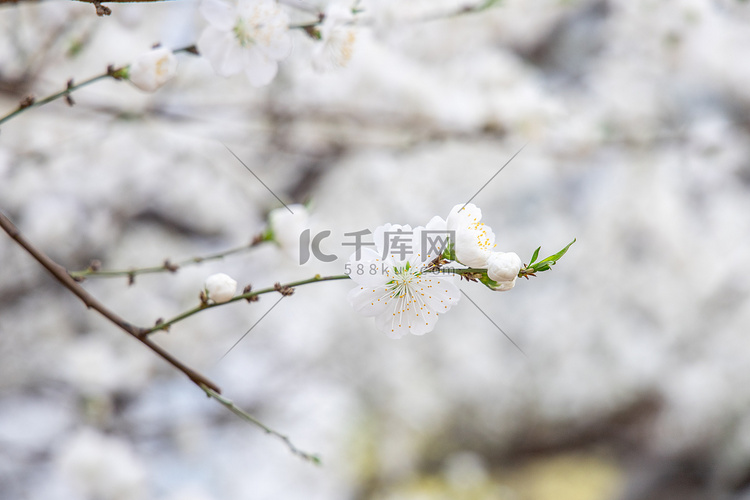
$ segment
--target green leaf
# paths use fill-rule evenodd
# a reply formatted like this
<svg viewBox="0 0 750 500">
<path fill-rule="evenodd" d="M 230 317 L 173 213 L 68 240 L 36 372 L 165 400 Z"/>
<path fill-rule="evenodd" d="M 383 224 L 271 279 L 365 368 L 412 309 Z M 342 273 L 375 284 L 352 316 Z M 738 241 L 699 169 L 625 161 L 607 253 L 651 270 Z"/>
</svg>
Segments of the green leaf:
<svg viewBox="0 0 750 500">
<path fill-rule="evenodd" d="M 528 266 L 531 267 L 532 265 L 536 260 L 536 258 L 537 258 L 541 248 L 541 246 L 534 251 Z"/>
<path fill-rule="evenodd" d="M 538 270 L 542 270 L 537 266 L 540 264 L 549 263 L 545 270 L 549 269 L 549 265 L 554 265 L 568 250 L 572 244 L 576 242 L 576 239 L 570 242 L 570 243 L 557 253 L 550 256 L 537 263 L 534 267 Z"/>
</svg>

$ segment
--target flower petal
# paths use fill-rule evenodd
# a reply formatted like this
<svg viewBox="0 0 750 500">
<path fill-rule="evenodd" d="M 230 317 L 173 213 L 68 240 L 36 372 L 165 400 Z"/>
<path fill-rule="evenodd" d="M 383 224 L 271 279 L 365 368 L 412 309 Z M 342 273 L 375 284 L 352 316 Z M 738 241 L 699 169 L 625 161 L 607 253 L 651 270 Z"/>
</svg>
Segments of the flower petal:
<svg viewBox="0 0 750 500">
<path fill-rule="evenodd" d="M 389 262 L 381 260 L 380 255 L 370 248 L 365 247 L 361 249 L 360 259 L 356 260 L 356 252 L 350 257 L 349 261 L 351 270 L 350 274 L 350 278 L 358 284 L 367 287 L 384 286 L 391 278 L 390 271 L 393 264 Z"/>
<path fill-rule="evenodd" d="M 461 295 L 459 288 L 454 282 L 455 278 L 451 276 L 440 275 L 439 277 L 434 277 L 430 275 L 423 275 L 420 285 L 420 293 L 423 293 L 423 299 L 426 305 L 433 311 L 441 314 L 448 311 L 451 307 L 459 302 Z"/>
<path fill-rule="evenodd" d="M 276 13 L 274 12 L 281 10 L 274 0 L 238 0 L 237 5 L 237 11 L 240 16 L 245 19 L 254 19 L 255 16 L 262 17 L 267 17 Z"/>
<path fill-rule="evenodd" d="M 236 11 L 233 6 L 221 0 L 202 0 L 199 10 L 205 19 L 214 27 L 222 31 L 231 31 L 236 21 Z"/>
<path fill-rule="evenodd" d="M 197 43 L 198 49 L 201 54 L 208 59 L 217 74 L 227 77 L 239 73 L 242 68 L 241 50 L 235 38 L 231 32 L 222 31 L 217 29 L 212 26 L 208 26 L 203 32 Z"/>
<path fill-rule="evenodd" d="M 261 47 L 268 58 L 275 60 L 280 60 L 286 58 L 291 53 L 293 45 L 292 39 L 287 32 L 280 35 L 269 39 L 267 44 Z"/>
<path fill-rule="evenodd" d="M 415 253 L 419 251 L 419 242 L 414 240 L 414 232 L 410 225 L 386 224 L 375 229 L 373 236 L 377 251 L 381 256 L 387 246 L 388 250 L 388 258 L 393 259 L 395 263 L 402 265 Z M 404 253 L 400 252 L 403 247 Z"/>
<path fill-rule="evenodd" d="M 255 47 L 244 50 L 245 72 L 252 86 L 259 87 L 264 86 L 271 82 L 277 73 L 278 65 L 276 61 L 269 59 Z"/>
<path fill-rule="evenodd" d="M 456 230 L 462 227 L 467 227 L 468 225 L 476 223 L 480 221 L 482 217 L 481 209 L 471 203 L 464 205 L 455 205 L 451 210 L 446 220 L 448 230 Z"/>
<path fill-rule="evenodd" d="M 247 51 L 237 43 L 233 35 L 230 35 L 230 41 L 225 45 L 226 49 L 220 62 L 220 66 L 217 73 L 223 76 L 230 76 L 240 73 L 245 68 L 244 55 Z"/>
<path fill-rule="evenodd" d="M 430 230 L 447 230 L 447 223 L 444 219 L 439 216 L 435 216 L 425 225 L 425 229 Z"/>
<path fill-rule="evenodd" d="M 360 286 L 349 291 L 347 297 L 354 310 L 365 316 L 376 316 L 382 314 L 389 305 L 390 293 L 387 292 L 384 287 L 368 287 Z"/>
<path fill-rule="evenodd" d="M 414 229 L 413 243 L 415 252 L 410 258 L 411 265 L 418 265 L 421 267 L 425 267 L 437 257 L 445 250 L 450 234 L 440 223 L 432 225 L 433 228 L 420 226 Z"/>
<path fill-rule="evenodd" d="M 393 304 L 386 311 L 375 318 L 376 326 L 388 336 L 392 338 L 400 338 L 406 334 L 422 335 L 433 330 L 437 321 L 437 314 L 431 311 L 422 309 L 415 303 L 403 297 L 401 298 L 392 300 Z"/>
<path fill-rule="evenodd" d="M 481 223 L 474 223 L 467 227 L 459 227 L 456 231 L 456 237 L 455 252 L 457 260 L 468 267 L 486 268 L 487 260 L 495 246 L 495 235 L 491 228 Z"/>
<path fill-rule="evenodd" d="M 492 252 L 487 261 L 487 271 L 489 278 L 497 282 L 513 281 L 516 278 L 522 266 L 522 262 L 519 256 L 513 252 L 503 253 L 505 252 Z"/>
<path fill-rule="evenodd" d="M 517 277 L 513 279 L 514 280 L 498 282 L 497 286 L 493 290 L 500 291 L 508 291 L 512 289 L 515 285 L 517 280 Z"/>
</svg>

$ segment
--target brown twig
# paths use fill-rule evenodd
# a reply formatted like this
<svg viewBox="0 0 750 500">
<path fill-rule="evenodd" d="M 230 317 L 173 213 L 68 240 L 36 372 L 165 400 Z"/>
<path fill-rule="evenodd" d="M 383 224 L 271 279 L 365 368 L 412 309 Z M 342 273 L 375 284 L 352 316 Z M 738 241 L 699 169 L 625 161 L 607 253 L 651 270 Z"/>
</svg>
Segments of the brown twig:
<svg viewBox="0 0 750 500">
<path fill-rule="evenodd" d="M 105 306 L 84 289 L 81 285 L 72 278 L 64 267 L 54 261 L 40 250 L 35 247 L 23 237 L 18 228 L 0 211 L 0 227 L 38 262 L 52 274 L 54 278 L 84 303 L 87 308 L 95 310 L 111 322 L 144 344 L 162 358 L 184 374 L 199 387 L 206 386 L 218 393 L 222 392 L 220 388 L 206 377 L 187 366 L 149 339 L 146 335 L 149 329 L 140 328 L 127 322 Z"/>
<path fill-rule="evenodd" d="M 16 109 L 3 116 L 0 116 L 0 125 L 12 119 L 16 116 L 29 110 L 52 102 L 60 98 L 64 98 L 70 106 L 72 102 L 71 93 L 91 84 L 104 79 L 111 78 L 118 80 L 126 79 L 128 75 L 129 66 L 124 66 L 119 68 L 109 65 L 104 73 L 98 75 L 75 84 L 72 79 L 68 80 L 65 89 L 49 96 L 39 99 L 32 96 L 26 96 L 19 104 Z M 173 50 L 174 53 L 185 52 L 197 54 L 197 50 L 194 45 Z M 9 1 L 7 0 L 0 0 L 0 4 Z"/>
<path fill-rule="evenodd" d="M 136 3 L 149 2 L 170 1 L 168 0 L 75 0 L 80 2 L 96 4 L 107 3 Z M 40 3 L 40 0 L 0 0 L 0 4 L 36 3 Z"/>
<path fill-rule="evenodd" d="M 167 259 L 159 266 L 115 270 L 113 269 L 102 269 L 100 261 L 94 259 L 88 268 L 78 271 L 70 271 L 69 275 L 77 281 L 82 281 L 87 278 L 106 278 L 123 277 L 128 278 L 129 284 L 133 284 L 137 275 L 167 272 L 173 273 L 177 272 L 180 268 L 190 265 L 197 265 L 209 261 L 222 259 L 228 256 L 252 249 L 264 242 L 269 241 L 260 234 L 254 237 L 249 244 L 244 245 L 219 252 L 203 256 L 198 256 L 175 262 Z"/>
</svg>

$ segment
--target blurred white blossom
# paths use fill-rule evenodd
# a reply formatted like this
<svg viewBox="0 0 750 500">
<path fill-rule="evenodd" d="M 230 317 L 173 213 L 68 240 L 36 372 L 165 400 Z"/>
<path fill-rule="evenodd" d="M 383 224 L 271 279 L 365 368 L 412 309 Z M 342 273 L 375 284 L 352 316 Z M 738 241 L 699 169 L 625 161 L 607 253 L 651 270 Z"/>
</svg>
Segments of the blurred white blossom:
<svg viewBox="0 0 750 500">
<path fill-rule="evenodd" d="M 292 43 L 288 27 L 288 15 L 274 0 L 239 0 L 235 3 L 228 3 L 222 0 L 203 0 L 200 5 L 200 11 L 209 23 L 198 40 L 197 45 L 200 53 L 208 59 L 216 72 L 222 76 L 231 76 L 244 71 L 253 86 L 264 86 L 272 81 L 278 70 L 278 61 L 288 56 L 291 51 Z"/>
<path fill-rule="evenodd" d="M 510 252 L 492 252 L 487 261 L 487 273 L 490 279 L 496 281 L 499 285 L 498 290 L 505 291 L 511 289 L 515 284 L 519 272 L 522 266 L 522 262 L 520 258 L 516 253 Z"/>
<path fill-rule="evenodd" d="M 348 293 L 349 302 L 356 311 L 366 316 L 374 316 L 377 327 L 391 338 L 399 338 L 408 333 L 420 335 L 433 330 L 440 314 L 446 312 L 460 300 L 460 291 L 454 283 L 454 276 L 423 272 L 424 268 L 436 255 L 420 252 L 419 245 L 424 228 L 386 224 L 377 228 L 374 232 L 376 251 L 365 247 L 359 259 L 353 254 L 349 262 L 351 272 L 349 277 L 359 285 Z M 393 247 L 386 249 L 389 234 L 399 234 L 408 240 L 410 252 L 403 255 L 392 252 L 384 259 L 382 257 L 386 250 L 394 251 Z"/>
<path fill-rule="evenodd" d="M 137 500 L 147 498 L 145 490 L 146 472 L 128 443 L 119 438 L 107 436 L 91 429 L 82 429 L 73 435 L 64 445 L 58 460 L 58 466 L 66 479 L 87 498 L 94 498 L 104 500 Z"/>
<path fill-rule="evenodd" d="M 353 25 L 354 17 L 351 7 L 336 3 L 328 7 L 323 21 L 319 28 L 322 42 L 317 44 L 313 57 L 313 65 L 318 72 L 347 66 L 352 57 L 357 38 L 357 28 Z"/>
<path fill-rule="evenodd" d="M 89 397 L 101 397 L 111 392 L 137 389 L 146 384 L 152 374 L 151 369 L 152 357 L 142 350 L 118 349 L 108 339 L 93 335 L 85 335 L 70 343 L 62 354 L 60 367 L 62 377 L 75 387 L 83 394 Z"/>
<path fill-rule="evenodd" d="M 218 273 L 208 277 L 205 282 L 205 289 L 208 299 L 212 300 L 216 303 L 223 303 L 228 301 L 233 298 L 237 288 L 237 282 L 229 276 L 223 273 Z"/>
<path fill-rule="evenodd" d="M 296 259 L 299 255 L 300 237 L 302 232 L 310 227 L 310 216 L 309 212 L 305 206 L 300 204 L 293 204 L 288 207 L 283 207 L 272 210 L 269 214 L 268 219 L 273 241 L 278 243 L 282 250 L 292 258 Z"/>
<path fill-rule="evenodd" d="M 176 57 L 170 49 L 163 47 L 157 47 L 141 55 L 131 64 L 129 69 L 128 78 L 135 86 L 144 91 L 149 92 L 155 91 L 176 75 L 178 63 Z"/>
</svg>

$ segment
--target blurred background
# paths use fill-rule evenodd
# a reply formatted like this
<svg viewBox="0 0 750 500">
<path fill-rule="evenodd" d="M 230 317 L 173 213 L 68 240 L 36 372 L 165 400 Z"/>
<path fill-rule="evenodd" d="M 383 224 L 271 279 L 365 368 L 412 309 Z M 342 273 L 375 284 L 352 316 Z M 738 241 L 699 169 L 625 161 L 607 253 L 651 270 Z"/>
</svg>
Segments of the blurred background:
<svg viewBox="0 0 750 500">
<path fill-rule="evenodd" d="M 230 147 L 285 203 L 309 203 L 312 227 L 334 232 L 326 250 L 342 257 L 334 263 L 298 263 L 288 250 L 269 243 L 218 261 L 135 279 L 88 279 L 84 286 L 122 317 L 144 327 L 194 306 L 206 276 L 220 271 L 257 288 L 320 274 L 340 274 L 347 254 L 335 237 L 388 223 L 420 225 L 472 197 L 495 232 L 499 250 L 517 252 L 526 263 L 537 245 L 545 257 L 577 237 L 578 241 L 554 269 L 502 293 L 463 281 L 461 287 L 475 303 L 463 300 L 426 336 L 390 340 L 348 306 L 348 281 L 309 284 L 281 302 L 222 360 L 221 356 L 277 302 L 274 295 L 205 311 L 154 337 L 162 346 L 218 383 L 226 396 L 324 461 L 319 468 L 291 455 L 283 443 L 238 419 L 140 344 L 86 308 L 8 238 L 0 236 L 0 499 L 193 500 L 245 499 L 478 500 L 554 500 L 750 499 L 750 281 L 750 59 L 750 4 L 737 0 L 505 0 L 487 11 L 457 15 L 467 1 L 365 1 L 348 67 L 320 73 L 311 66 L 314 43 L 302 30 L 294 31 L 294 50 L 268 88 L 254 89 L 243 75 L 221 79 L 202 58 L 180 53 L 178 76 L 154 94 L 144 94 L 126 82 L 101 81 L 75 93 L 72 109 L 61 100 L 28 112 L 0 126 L 0 207 L 32 242 L 70 270 L 83 269 L 97 258 L 107 270 L 151 266 L 244 245 L 264 228 L 267 213 L 281 205 L 222 145 Z M 112 16 L 98 19 L 91 4 L 49 2 L 0 6 L 0 115 L 12 111 L 27 94 L 43 97 L 105 70 L 108 64 L 125 65 L 158 42 L 173 49 L 194 44 L 204 25 L 194 2 L 112 5 Z M 523 150 L 485 189 L 479 189 L 523 146 Z M 482 311 L 523 349 L 520 353 Z M 311 18 L 288 8 L 295 23 Z M 325 2 L 300 2 L 324 10 Z"/>
</svg>

